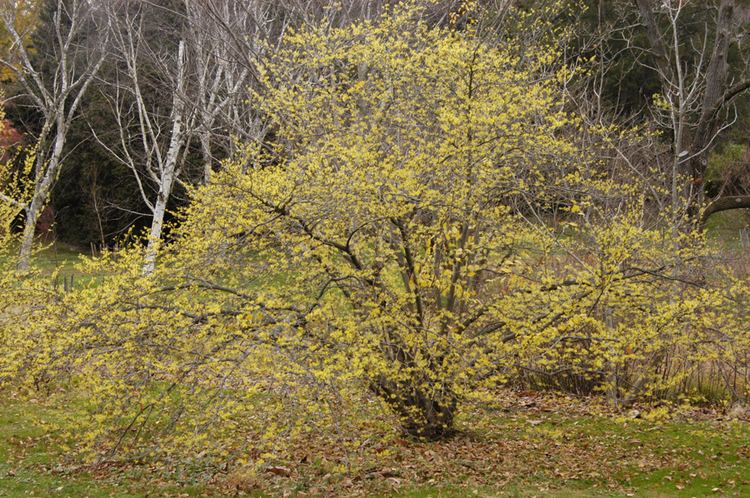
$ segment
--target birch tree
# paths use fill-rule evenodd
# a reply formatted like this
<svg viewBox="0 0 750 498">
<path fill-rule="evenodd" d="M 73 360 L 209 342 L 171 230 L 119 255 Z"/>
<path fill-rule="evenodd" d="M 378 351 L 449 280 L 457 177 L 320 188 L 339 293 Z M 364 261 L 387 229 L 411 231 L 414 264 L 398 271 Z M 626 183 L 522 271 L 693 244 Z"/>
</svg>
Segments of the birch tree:
<svg viewBox="0 0 750 498">
<path fill-rule="evenodd" d="M 154 6 L 132 1 L 118 2 L 109 9 L 109 16 L 115 26 L 111 47 L 116 68 L 107 82 L 107 97 L 117 124 L 118 136 L 114 141 L 98 136 L 100 144 L 135 174 L 140 194 L 152 217 L 143 272 L 152 272 L 168 206 L 176 183 L 207 182 L 220 160 L 231 153 L 235 139 L 260 140 L 264 128 L 257 112 L 246 105 L 254 54 L 258 54 L 258 42 L 266 37 L 272 28 L 272 3 L 259 1 L 215 0 L 206 3 L 188 0 Z M 199 169 L 187 159 L 193 140 L 199 144 L 202 164 Z"/>
<path fill-rule="evenodd" d="M 265 128 L 257 111 L 246 105 L 248 90 L 253 81 L 255 64 L 250 62 L 261 55 L 261 40 L 268 40 L 275 25 L 287 23 L 284 18 L 274 18 L 273 3 L 261 0 L 246 2 L 235 0 L 212 0 L 208 2 L 185 0 L 186 23 L 189 27 L 187 39 L 188 53 L 194 68 L 192 75 L 192 93 L 197 110 L 197 123 L 196 132 L 199 141 L 203 165 L 203 181 L 207 182 L 220 160 L 234 153 L 235 139 L 262 141 Z"/>
<path fill-rule="evenodd" d="M 185 34 L 181 26 L 169 25 L 161 8 L 127 0 L 111 5 L 107 15 L 114 27 L 110 49 L 115 65 L 114 73 L 107 81 L 109 102 L 117 124 L 117 140 L 110 142 L 97 135 L 98 142 L 133 172 L 140 194 L 152 217 L 150 226 L 143 270 L 147 274 L 153 270 L 167 210 L 175 185 L 183 174 L 188 144 L 196 122 L 195 106 L 187 94 L 188 68 Z M 185 20 L 180 12 L 173 13 L 179 24 Z M 173 36 L 168 35 L 170 29 L 175 31 Z"/>
<path fill-rule="evenodd" d="M 0 63 L 13 74 L 23 87 L 23 96 L 41 117 L 41 127 L 34 139 L 36 143 L 36 159 L 30 180 L 33 184 L 30 196 L 21 200 L 0 191 L 0 198 L 22 210 L 25 218 L 18 262 L 19 269 L 28 270 L 37 222 L 57 180 L 62 166 L 68 132 L 82 101 L 103 64 L 106 54 L 102 48 L 106 43 L 110 32 L 107 18 L 100 15 L 100 6 L 91 0 L 56 0 L 49 3 L 50 22 L 38 29 L 51 31 L 40 34 L 47 37 L 54 50 L 45 54 L 34 54 L 26 46 L 27 33 L 21 29 L 29 23 L 18 23 L 25 18 L 18 12 L 19 4 L 11 0 L 0 2 L 0 20 L 13 41 Z"/>
<path fill-rule="evenodd" d="M 15 16 L 15 25 L 17 33 L 25 33 L 30 37 L 38 20 L 38 13 L 41 1 L 37 0 L 14 0 L 13 4 Z M 10 58 L 12 48 L 14 44 L 13 36 L 4 28 L 4 23 L 0 23 L 0 58 Z M 14 72 L 8 67 L 4 65 L 0 67 L 0 79 L 5 80 L 14 80 Z"/>
</svg>

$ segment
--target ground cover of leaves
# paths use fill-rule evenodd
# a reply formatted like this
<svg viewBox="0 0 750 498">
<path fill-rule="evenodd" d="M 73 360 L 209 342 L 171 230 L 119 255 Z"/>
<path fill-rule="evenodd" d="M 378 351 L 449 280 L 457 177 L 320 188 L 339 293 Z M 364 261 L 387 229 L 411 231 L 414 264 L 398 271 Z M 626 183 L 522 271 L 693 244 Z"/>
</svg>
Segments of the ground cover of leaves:
<svg viewBox="0 0 750 498">
<path fill-rule="evenodd" d="M 142 462 L 113 461 L 91 466 L 78 466 L 69 456 L 71 441 L 63 441 L 55 428 L 76 422 L 74 409 L 6 399 L 0 406 L 0 496 L 252 496 L 402 496 L 406 497 L 475 496 L 750 496 L 750 424 L 718 409 L 642 407 L 619 413 L 598 398 L 577 398 L 533 392 L 502 391 L 492 406 L 478 406 L 461 414 L 458 433 L 450 440 L 434 443 L 407 440 L 396 435 L 366 442 L 368 459 L 351 465 L 351 457 L 326 438 L 304 442 L 287 456 L 258 467 L 237 465 L 211 469 L 211 475 Z"/>
</svg>

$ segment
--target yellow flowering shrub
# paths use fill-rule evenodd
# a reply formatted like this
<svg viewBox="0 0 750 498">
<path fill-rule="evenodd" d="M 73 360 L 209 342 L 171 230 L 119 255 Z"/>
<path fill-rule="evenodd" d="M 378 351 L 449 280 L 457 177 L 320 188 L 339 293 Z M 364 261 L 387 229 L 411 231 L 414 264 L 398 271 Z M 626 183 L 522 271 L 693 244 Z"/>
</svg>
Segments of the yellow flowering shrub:
<svg viewBox="0 0 750 498">
<path fill-rule="evenodd" d="M 171 242 L 163 246 L 154 272 L 143 274 L 143 250 L 137 245 L 81 263 L 81 273 L 102 276 L 69 293 L 33 303 L 27 295 L 22 310 L 42 310 L 18 327 L 1 328 L 9 354 L 0 363 L 0 382 L 31 386 L 40 379 L 70 388 L 92 412 L 79 437 L 92 452 L 123 450 L 148 455 L 186 455 L 261 464 L 308 434 L 337 434 L 347 451 L 358 451 L 366 434 L 385 435 L 389 423 L 411 436 L 434 440 L 449 435 L 465 403 L 492 400 L 497 386 L 529 376 L 553 379 L 551 385 L 587 383 L 622 403 L 675 390 L 712 354 L 718 354 L 711 322 L 727 296 L 706 281 L 707 250 L 700 234 L 673 230 L 670 217 L 650 212 L 644 184 L 615 178 L 582 136 L 605 132 L 589 129 L 566 108 L 567 69 L 554 67 L 558 55 L 548 46 L 524 47 L 522 58 L 512 45 L 492 44 L 476 28 L 433 27 L 420 20 L 420 10 L 407 4 L 373 21 L 356 22 L 344 28 L 312 27 L 293 32 L 262 67 L 259 88 L 250 104 L 261 107 L 272 126 L 269 142 L 247 145 L 203 186 L 196 189 Z M 747 296 L 747 286 L 737 281 L 734 294 Z M 734 324 L 741 318 L 727 313 L 723 318 Z M 665 372 L 665 360 L 681 366 Z"/>
</svg>

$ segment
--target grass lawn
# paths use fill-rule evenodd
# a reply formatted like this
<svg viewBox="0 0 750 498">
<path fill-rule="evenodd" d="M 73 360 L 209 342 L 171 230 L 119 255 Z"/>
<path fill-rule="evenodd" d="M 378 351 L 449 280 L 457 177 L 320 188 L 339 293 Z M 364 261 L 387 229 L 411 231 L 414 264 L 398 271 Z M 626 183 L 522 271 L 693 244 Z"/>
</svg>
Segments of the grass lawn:
<svg viewBox="0 0 750 498">
<path fill-rule="evenodd" d="M 75 444 L 71 441 L 63 441 L 51 427 L 58 427 L 62 424 L 73 424 L 76 414 L 49 408 L 34 402 L 21 402 L 5 399 L 0 406 L 0 497 L 34 496 L 87 497 L 198 496 L 202 495 L 199 489 L 183 487 L 167 482 L 159 482 L 154 476 L 146 480 L 136 478 L 138 472 L 129 468 L 124 474 L 107 468 L 77 469 L 66 464 L 67 443 Z"/>
<path fill-rule="evenodd" d="M 745 210 L 736 210 L 717 213 L 710 217 L 707 223 L 707 229 L 708 239 L 718 244 L 726 250 L 735 251 L 742 251 L 746 249 L 745 245 L 748 241 L 742 241 L 742 230 L 747 231 L 750 223 L 750 218 Z"/>
<path fill-rule="evenodd" d="M 316 496 L 349 495 L 424 497 L 453 496 L 542 496 L 561 497 L 594 496 L 750 496 L 750 426 L 743 422 L 723 419 L 720 414 L 693 412 L 663 423 L 606 413 L 596 414 L 579 401 L 558 397 L 513 395 L 492 410 L 483 408 L 463 415 L 460 434 L 447 442 L 431 443 L 400 441 L 375 469 L 352 476 L 325 476 L 326 482 L 302 488 L 300 482 L 310 483 L 311 465 L 299 463 L 285 476 L 268 474 L 260 489 L 245 489 L 235 481 L 217 479 L 213 485 L 186 487 L 168 477 L 156 475 L 143 466 L 76 467 L 66 458 L 65 442 L 50 427 L 74 423 L 77 414 L 31 402 L 7 400 L 0 406 L 0 496 L 126 497 L 131 496 Z"/>
</svg>

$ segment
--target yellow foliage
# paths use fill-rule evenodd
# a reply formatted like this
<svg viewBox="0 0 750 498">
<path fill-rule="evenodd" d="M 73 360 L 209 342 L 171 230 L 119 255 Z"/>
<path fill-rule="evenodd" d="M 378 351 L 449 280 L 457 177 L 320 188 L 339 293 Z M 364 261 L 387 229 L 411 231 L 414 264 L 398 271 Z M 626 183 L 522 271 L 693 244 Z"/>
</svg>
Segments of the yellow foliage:
<svg viewBox="0 0 750 498">
<path fill-rule="evenodd" d="M 675 390 L 699 363 L 726 353 L 713 347 L 718 317 L 731 327 L 741 319 L 727 296 L 748 296 L 747 284 L 737 281 L 730 293 L 705 285 L 706 248 L 700 234 L 672 231 L 671 217 L 651 214 L 640 181 L 619 182 L 607 175 L 597 152 L 585 146 L 581 135 L 599 136 L 603 148 L 616 129 L 589 129 L 565 107 L 567 70 L 553 67 L 558 55 L 548 45 L 524 47 L 525 55 L 482 38 L 475 27 L 434 27 L 423 22 L 418 8 L 404 4 L 378 20 L 358 22 L 344 28 L 310 27 L 291 33 L 261 69 L 261 87 L 250 104 L 261 107 L 272 124 L 272 142 L 246 145 L 208 184 L 195 190 L 172 243 L 164 246 L 154 273 L 142 275 L 143 250 L 138 245 L 82 263 L 80 273 L 103 276 L 66 295 L 18 294 L 19 308 L 33 317 L 1 329 L 7 354 L 0 357 L 0 383 L 30 388 L 46 383 L 67 387 L 85 399 L 93 414 L 82 433 L 93 457 L 103 448 L 125 450 L 148 456 L 177 453 L 248 462 L 247 447 L 258 449 L 253 463 L 263 465 L 310 432 L 337 434 L 345 447 L 358 452 L 357 436 L 386 433 L 383 423 L 393 423 L 414 437 L 437 438 L 451 433 L 456 415 L 468 402 L 489 401 L 500 384 L 526 376 L 552 376 L 609 393 L 618 403 Z M 683 364 L 668 373 L 660 369 L 666 358 Z"/>
<path fill-rule="evenodd" d="M 13 8 L 12 17 L 15 30 L 21 39 L 22 43 L 29 43 L 31 36 L 33 33 L 38 20 L 39 10 L 42 2 L 39 0 L 13 0 L 12 7 L 8 1 L 3 7 L 4 9 Z M 10 66 L 5 64 L 0 63 L 0 82 L 12 81 L 17 79 L 17 74 L 14 68 L 17 68 L 18 60 L 14 60 L 12 52 L 13 46 L 16 42 L 13 36 L 8 31 L 2 22 L 0 22 L 0 60 L 7 61 Z M 29 51 L 34 51 L 32 46 Z"/>
</svg>

